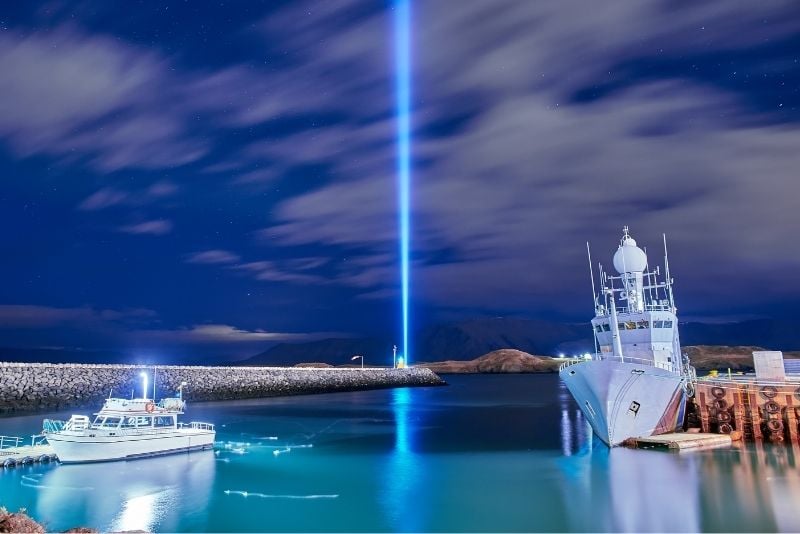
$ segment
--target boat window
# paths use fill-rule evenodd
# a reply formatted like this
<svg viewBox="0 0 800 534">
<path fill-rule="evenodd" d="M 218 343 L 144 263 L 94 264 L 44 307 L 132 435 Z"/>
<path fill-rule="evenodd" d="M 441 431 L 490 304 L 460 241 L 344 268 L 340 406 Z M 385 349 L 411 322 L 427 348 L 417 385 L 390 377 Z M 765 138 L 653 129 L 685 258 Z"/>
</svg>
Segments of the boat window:
<svg viewBox="0 0 800 534">
<path fill-rule="evenodd" d="M 639 321 L 637 324 L 637 329 L 648 329 L 649 327 L 649 321 Z"/>
<path fill-rule="evenodd" d="M 671 320 L 667 320 L 669 321 L 664 321 L 664 328 L 672 328 L 673 325 Z"/>
<path fill-rule="evenodd" d="M 163 428 L 164 427 L 170 427 L 174 426 L 173 419 L 172 417 L 156 417 L 154 422 L 154 426 Z"/>
<path fill-rule="evenodd" d="M 653 328 L 660 329 L 658 328 L 663 328 L 664 321 L 660 320 L 657 320 L 653 322 Z"/>
<path fill-rule="evenodd" d="M 599 325 L 599 324 L 595 326 L 595 332 L 600 333 L 602 332 L 602 325 Z"/>
<path fill-rule="evenodd" d="M 115 428 L 119 425 L 120 421 L 120 417 L 109 417 L 105 418 L 100 426 L 106 428 Z"/>
<path fill-rule="evenodd" d="M 632 330 L 636 329 L 636 322 L 634 321 L 629 321 L 625 322 L 625 329 L 628 330 Z"/>
<path fill-rule="evenodd" d="M 601 325 L 602 327 L 604 329 L 602 330 L 607 332 L 610 331 L 610 326 L 608 323 L 604 323 Z"/>
</svg>

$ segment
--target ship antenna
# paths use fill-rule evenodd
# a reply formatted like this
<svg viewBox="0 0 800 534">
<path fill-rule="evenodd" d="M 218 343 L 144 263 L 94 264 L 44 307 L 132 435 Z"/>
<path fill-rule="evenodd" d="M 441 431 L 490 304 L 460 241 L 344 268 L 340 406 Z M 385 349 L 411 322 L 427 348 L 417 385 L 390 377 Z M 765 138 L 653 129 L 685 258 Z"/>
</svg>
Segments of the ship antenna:
<svg viewBox="0 0 800 534">
<path fill-rule="evenodd" d="M 666 235 L 662 233 L 664 245 L 664 251 L 665 271 L 667 286 L 668 295 L 672 312 L 675 313 L 675 309 L 672 288 L 672 280 L 670 274 L 668 256 L 667 244 L 666 239 Z"/>
<path fill-rule="evenodd" d="M 593 300 L 594 307 L 596 312 L 598 305 L 597 301 L 597 297 L 594 278 L 593 271 L 589 242 L 587 241 L 586 245 L 587 249 L 587 253 L 590 270 L 591 286 L 592 286 Z"/>
</svg>

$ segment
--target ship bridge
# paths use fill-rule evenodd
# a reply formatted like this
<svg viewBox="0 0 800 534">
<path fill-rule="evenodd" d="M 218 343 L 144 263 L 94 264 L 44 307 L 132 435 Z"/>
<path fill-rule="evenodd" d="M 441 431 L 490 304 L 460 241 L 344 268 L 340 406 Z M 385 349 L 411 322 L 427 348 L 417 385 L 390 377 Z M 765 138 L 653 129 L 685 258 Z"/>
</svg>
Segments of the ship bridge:
<svg viewBox="0 0 800 534">
<path fill-rule="evenodd" d="M 680 345 L 678 335 L 678 324 L 672 291 L 672 281 L 670 277 L 665 243 L 664 277 L 661 276 L 661 268 L 649 269 L 647 253 L 636 243 L 625 226 L 619 246 L 613 257 L 613 265 L 618 275 L 610 275 L 600 265 L 600 292 L 595 294 L 595 317 L 592 322 L 597 351 L 596 359 L 614 358 L 622 360 L 641 361 L 664 369 L 677 371 L 681 369 Z"/>
</svg>

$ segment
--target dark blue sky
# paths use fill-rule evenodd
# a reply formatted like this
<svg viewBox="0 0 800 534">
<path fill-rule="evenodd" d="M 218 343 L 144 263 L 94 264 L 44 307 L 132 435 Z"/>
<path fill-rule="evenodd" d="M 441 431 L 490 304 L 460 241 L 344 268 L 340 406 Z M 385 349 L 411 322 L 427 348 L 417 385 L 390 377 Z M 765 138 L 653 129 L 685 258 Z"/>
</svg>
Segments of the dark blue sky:
<svg viewBox="0 0 800 534">
<path fill-rule="evenodd" d="M 246 355 L 276 341 L 303 340 L 332 334 L 385 335 L 399 332 L 391 3 L 344 0 L 308 2 L 16 2 L 0 6 L 0 347 L 64 347 L 164 353 Z M 678 302 L 684 318 L 720 320 L 791 315 L 800 303 L 798 231 L 800 227 L 800 9 L 795 2 L 678 2 L 630 0 L 602 6 L 584 1 L 469 0 L 413 2 L 414 92 L 413 290 L 416 326 L 487 314 L 588 321 L 591 309 L 583 243 L 591 239 L 596 259 L 608 264 L 624 223 L 641 243 L 658 250 L 661 231 L 669 235 Z"/>
</svg>

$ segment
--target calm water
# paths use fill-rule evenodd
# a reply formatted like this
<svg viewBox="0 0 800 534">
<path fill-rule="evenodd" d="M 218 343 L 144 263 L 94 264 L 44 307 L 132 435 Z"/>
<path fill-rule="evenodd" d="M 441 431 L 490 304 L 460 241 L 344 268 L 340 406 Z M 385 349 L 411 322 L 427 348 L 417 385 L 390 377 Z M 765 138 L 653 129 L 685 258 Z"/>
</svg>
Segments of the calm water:
<svg viewBox="0 0 800 534">
<path fill-rule="evenodd" d="M 10 509 L 24 508 L 54 531 L 82 524 L 108 530 L 185 531 L 800 531 L 800 489 L 799 452 L 790 448 L 752 447 L 680 454 L 607 448 L 593 438 L 586 423 L 555 375 L 450 376 L 451 387 L 389 390 L 250 401 L 194 404 L 188 417 L 218 423 L 220 450 L 109 464 L 32 466 L 0 472 L 0 503 Z M 41 426 L 42 415 L 0 419 L 0 434 L 29 434 Z"/>
</svg>

